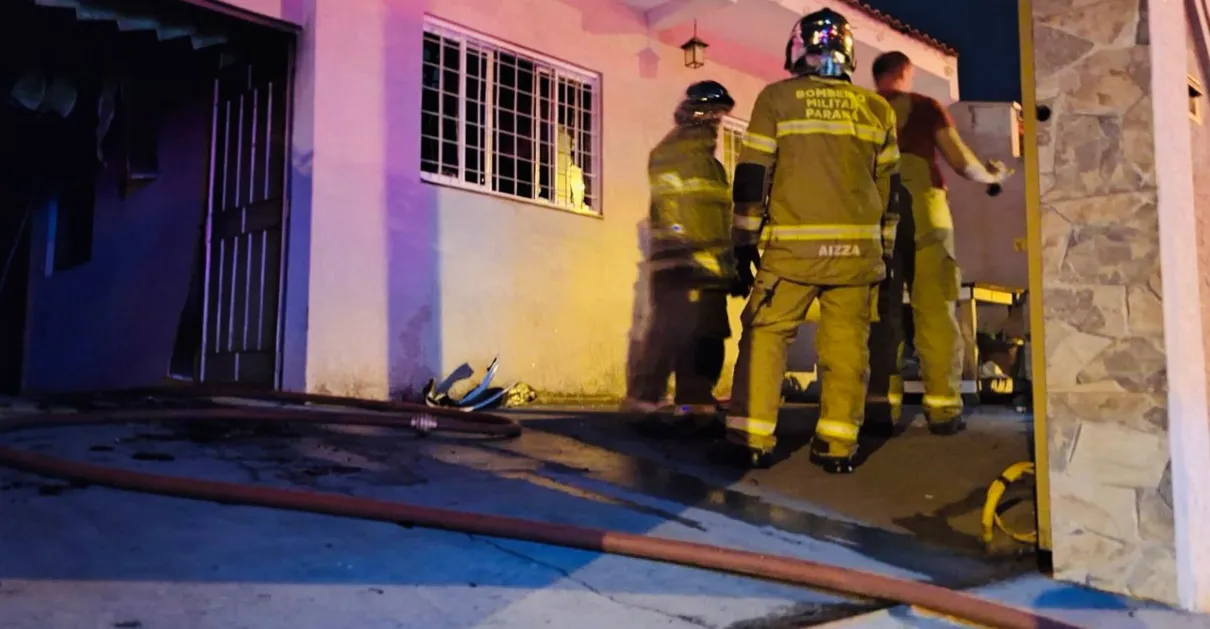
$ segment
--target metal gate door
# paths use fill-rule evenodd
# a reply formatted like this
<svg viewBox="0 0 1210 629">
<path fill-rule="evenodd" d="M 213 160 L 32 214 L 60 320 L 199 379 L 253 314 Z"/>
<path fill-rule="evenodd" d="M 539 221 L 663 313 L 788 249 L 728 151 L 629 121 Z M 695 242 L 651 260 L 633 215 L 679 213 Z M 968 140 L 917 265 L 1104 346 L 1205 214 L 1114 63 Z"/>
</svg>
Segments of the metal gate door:
<svg viewBox="0 0 1210 629">
<path fill-rule="evenodd" d="M 288 49 L 280 57 L 227 67 L 215 82 L 209 201 L 206 229 L 206 263 L 205 318 L 200 369 L 201 381 L 216 383 L 239 383 L 269 388 L 277 385 L 281 292 L 284 263 L 284 230 L 286 207 L 286 162 L 290 122 L 290 61 Z"/>
</svg>

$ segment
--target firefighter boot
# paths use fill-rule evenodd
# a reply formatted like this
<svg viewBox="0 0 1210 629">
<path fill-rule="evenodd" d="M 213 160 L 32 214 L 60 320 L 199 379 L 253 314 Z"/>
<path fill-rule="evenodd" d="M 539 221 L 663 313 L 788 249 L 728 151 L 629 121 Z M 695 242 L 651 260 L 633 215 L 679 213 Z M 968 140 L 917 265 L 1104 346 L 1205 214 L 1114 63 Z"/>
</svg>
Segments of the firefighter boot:
<svg viewBox="0 0 1210 629">
<path fill-rule="evenodd" d="M 698 325 L 709 331 L 712 335 L 699 336 L 685 346 L 678 355 L 675 367 L 675 403 L 682 437 L 719 439 L 725 436 L 724 423 L 719 403 L 713 394 L 722 372 L 725 358 L 725 336 L 729 333 L 725 297 L 715 293 L 703 293 L 703 300 L 710 299 L 715 301 L 698 313 Z"/>
<path fill-rule="evenodd" d="M 955 435 L 963 431 L 966 427 L 965 419 L 961 413 L 956 414 L 951 417 L 934 419 L 934 416 L 926 414 L 927 418 L 928 429 L 931 434 L 939 436 L 950 436 Z"/>
<path fill-rule="evenodd" d="M 855 460 L 857 444 L 848 444 L 826 440 L 817 436 L 811 440 L 810 448 L 811 462 L 819 467 L 829 474 L 849 474 L 855 471 L 857 467 Z"/>
<path fill-rule="evenodd" d="M 658 438 L 672 436 L 676 433 L 677 423 L 676 418 L 662 412 L 662 407 L 657 403 L 631 399 L 627 399 L 621 406 L 620 411 L 626 419 L 630 427 L 645 436 Z"/>
<path fill-rule="evenodd" d="M 965 429 L 964 408 L 960 397 L 947 397 L 939 398 L 925 394 L 924 403 L 924 412 L 930 433 L 939 436 L 950 436 L 960 433 Z"/>
<path fill-rule="evenodd" d="M 720 450 L 719 455 L 729 464 L 744 469 L 765 469 L 771 466 L 775 462 L 774 453 L 776 442 L 775 437 L 754 435 L 733 429 L 727 429 L 724 440 L 720 444 Z"/>
<path fill-rule="evenodd" d="M 927 422 L 928 429 L 931 434 L 938 436 L 951 436 L 962 432 L 966 426 L 964 415 L 965 410 L 961 398 L 957 396 L 940 398 L 926 394 L 924 398 L 924 412 Z"/>
<path fill-rule="evenodd" d="M 715 404 L 705 405 L 679 405 L 676 410 L 676 423 L 679 436 L 689 438 L 696 438 L 719 439 L 725 437 L 725 425 L 717 401 Z"/>
</svg>

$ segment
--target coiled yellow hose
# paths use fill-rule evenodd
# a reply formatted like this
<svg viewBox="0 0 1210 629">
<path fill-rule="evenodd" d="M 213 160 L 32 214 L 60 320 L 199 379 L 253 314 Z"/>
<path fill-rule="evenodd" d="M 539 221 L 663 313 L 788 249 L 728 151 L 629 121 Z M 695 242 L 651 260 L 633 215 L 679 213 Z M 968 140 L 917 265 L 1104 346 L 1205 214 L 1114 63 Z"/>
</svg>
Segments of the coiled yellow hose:
<svg viewBox="0 0 1210 629">
<path fill-rule="evenodd" d="M 1033 462 L 1027 461 L 1014 464 L 1005 470 L 989 487 L 981 518 L 982 530 L 982 541 L 989 546 L 994 541 L 996 529 L 1002 531 L 1014 540 L 1023 544 L 1036 545 L 1038 538 L 1038 533 L 1037 529 L 1025 532 L 1015 530 L 1006 526 L 1002 520 L 998 508 L 1009 485 L 1027 476 L 1035 475 L 1035 466 Z"/>
</svg>

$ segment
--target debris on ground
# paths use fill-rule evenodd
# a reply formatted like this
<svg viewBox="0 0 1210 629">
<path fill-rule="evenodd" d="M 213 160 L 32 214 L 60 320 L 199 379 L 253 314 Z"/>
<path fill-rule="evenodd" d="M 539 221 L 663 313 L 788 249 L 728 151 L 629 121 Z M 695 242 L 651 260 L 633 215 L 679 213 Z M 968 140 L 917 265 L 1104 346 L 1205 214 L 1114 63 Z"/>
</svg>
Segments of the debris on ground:
<svg viewBox="0 0 1210 629">
<path fill-rule="evenodd" d="M 516 408 L 526 406 L 536 401 L 538 397 L 538 393 L 531 387 L 524 383 L 518 382 L 510 388 L 502 399 L 501 407 L 508 408 Z"/>
<path fill-rule="evenodd" d="M 520 382 L 504 387 L 492 387 L 491 383 L 499 367 L 499 356 L 492 360 L 482 380 L 466 394 L 457 399 L 448 394 L 452 387 L 467 377 L 458 377 L 464 373 L 468 375 L 474 373 L 468 366 L 464 365 L 455 370 L 439 384 L 435 378 L 428 381 L 423 390 L 425 404 L 431 407 L 452 408 L 468 411 L 478 411 L 499 408 L 514 408 L 527 405 L 537 399 L 537 393 L 529 386 Z"/>
</svg>

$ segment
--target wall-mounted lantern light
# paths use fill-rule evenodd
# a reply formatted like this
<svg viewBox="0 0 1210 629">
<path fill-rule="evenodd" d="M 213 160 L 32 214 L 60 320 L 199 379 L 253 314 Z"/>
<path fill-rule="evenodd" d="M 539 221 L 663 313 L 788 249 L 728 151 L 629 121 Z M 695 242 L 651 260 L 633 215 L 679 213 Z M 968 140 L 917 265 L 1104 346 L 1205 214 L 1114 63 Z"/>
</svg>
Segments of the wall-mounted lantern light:
<svg viewBox="0 0 1210 629">
<path fill-rule="evenodd" d="M 680 47 L 684 53 L 685 66 L 692 69 L 696 69 L 705 65 L 705 50 L 709 45 L 697 37 L 697 24 L 694 20 L 693 36 Z"/>
</svg>

